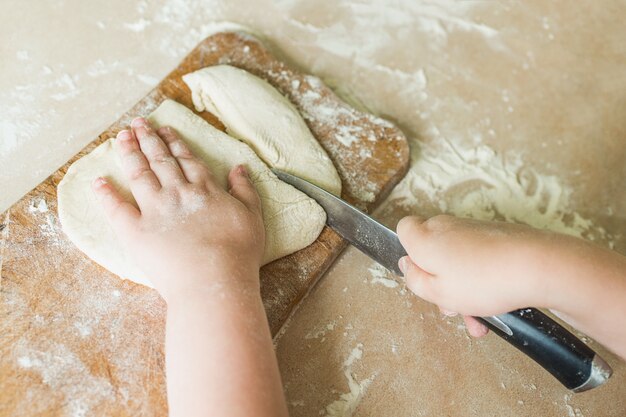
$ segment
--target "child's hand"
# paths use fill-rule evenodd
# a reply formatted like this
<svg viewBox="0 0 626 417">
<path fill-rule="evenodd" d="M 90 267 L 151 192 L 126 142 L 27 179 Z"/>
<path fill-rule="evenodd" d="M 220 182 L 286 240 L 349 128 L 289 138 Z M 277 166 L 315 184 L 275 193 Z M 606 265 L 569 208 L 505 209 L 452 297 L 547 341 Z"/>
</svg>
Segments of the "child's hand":
<svg viewBox="0 0 626 417">
<path fill-rule="evenodd" d="M 123 167 L 138 208 L 124 200 L 117 190 L 103 178 L 95 179 L 93 188 L 100 198 L 107 216 L 118 237 L 136 263 L 148 276 L 162 296 L 168 301 L 177 296 L 209 289 L 213 286 L 243 286 L 247 288 L 258 288 L 258 272 L 264 248 L 264 229 L 262 221 L 260 200 L 243 166 L 235 167 L 228 176 L 230 191 L 222 190 L 205 164 L 195 157 L 172 129 L 166 126 L 155 132 L 144 118 L 137 118 L 132 123 L 132 131 L 124 130 L 118 134 L 116 141 Z M 238 282 L 232 277 L 247 277 L 247 282 Z"/>
<path fill-rule="evenodd" d="M 542 274 L 540 270 L 545 257 L 555 252 L 545 246 L 555 235 L 543 233 L 522 225 L 462 219 L 444 215 L 439 215 L 423 222 L 415 217 L 406 217 L 400 221 L 397 228 L 399 237 L 409 256 L 401 259 L 399 267 L 404 271 L 408 288 L 423 299 L 438 305 L 444 314 L 460 313 L 464 315 L 470 334 L 480 337 L 488 332 L 485 326 L 468 316 L 483 316 L 494 315 L 525 307 L 550 305 L 544 297 L 547 283 L 538 279 Z"/>
<path fill-rule="evenodd" d="M 455 311 L 464 315 L 470 334 L 478 337 L 487 333 L 487 328 L 471 316 L 491 316 L 526 307 L 547 308 L 626 359 L 626 329 L 623 325 L 626 315 L 626 257 L 615 252 L 578 238 L 534 229 L 523 225 L 462 219 L 441 215 L 422 222 L 415 217 L 406 217 L 400 221 L 397 228 L 399 237 L 409 256 L 402 258 L 398 263 L 406 278 L 407 287 L 422 298 L 438 305 L 445 315 Z"/>
</svg>

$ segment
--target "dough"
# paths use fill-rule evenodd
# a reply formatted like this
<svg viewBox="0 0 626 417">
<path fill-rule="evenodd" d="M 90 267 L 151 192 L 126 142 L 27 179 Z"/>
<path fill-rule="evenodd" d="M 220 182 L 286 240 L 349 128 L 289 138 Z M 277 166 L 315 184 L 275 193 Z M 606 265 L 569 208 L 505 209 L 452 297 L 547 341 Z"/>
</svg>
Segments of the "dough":
<svg viewBox="0 0 626 417">
<path fill-rule="evenodd" d="M 286 98 L 267 82 L 241 69 L 226 65 L 219 65 L 204 68 L 182 77 L 191 90 L 194 105 L 197 111 L 207 110 L 217 116 L 226 127 L 229 134 L 247 143 L 270 167 L 274 167 L 301 177 L 338 196 L 341 192 L 341 180 L 332 162 L 317 140 L 312 135 L 298 111 Z"/>
<path fill-rule="evenodd" d="M 174 128 L 187 143 L 194 153 L 206 162 L 222 186 L 226 187 L 228 171 L 236 164 L 245 164 L 262 200 L 264 222 L 266 229 L 266 246 L 263 260 L 264 264 L 308 246 L 317 238 L 325 223 L 326 217 L 325 212 L 315 201 L 296 189 L 278 179 L 247 145 L 216 129 L 184 106 L 171 100 L 166 100 L 147 118 L 156 127 L 168 125 Z M 151 286 L 149 279 L 126 256 L 109 225 L 91 188 L 92 181 L 99 176 L 104 176 L 117 186 L 128 200 L 134 202 L 121 169 L 113 139 L 109 139 L 72 165 L 58 187 L 58 203 L 59 217 L 64 231 L 77 247 L 93 260 L 121 277 Z"/>
</svg>

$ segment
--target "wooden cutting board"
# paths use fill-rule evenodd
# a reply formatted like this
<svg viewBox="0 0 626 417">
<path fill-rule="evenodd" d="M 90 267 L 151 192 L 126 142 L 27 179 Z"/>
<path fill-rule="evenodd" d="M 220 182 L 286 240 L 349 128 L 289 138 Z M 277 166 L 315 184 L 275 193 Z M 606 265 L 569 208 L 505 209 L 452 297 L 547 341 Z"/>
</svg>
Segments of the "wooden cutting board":
<svg viewBox="0 0 626 417">
<path fill-rule="evenodd" d="M 83 255 L 63 234 L 57 216 L 56 187 L 72 163 L 127 126 L 134 116 L 147 116 L 164 98 L 171 98 L 193 109 L 189 90 L 181 80 L 182 75 L 206 66 L 224 64 L 237 66 L 266 79 L 294 103 L 335 164 L 343 182 L 343 198 L 365 210 L 372 210 L 408 170 L 409 156 L 408 142 L 400 130 L 388 122 L 349 107 L 316 77 L 299 73 L 273 56 L 260 41 L 244 33 L 217 33 L 204 40 L 158 86 L 61 168 L 0 216 L 0 415 L 164 415 L 167 411 L 165 391 L 163 349 L 165 304 L 154 290 L 119 279 Z M 265 266 L 261 271 L 262 295 L 273 334 L 277 333 L 295 306 L 347 244 L 336 234 L 326 227 L 316 242 L 303 250 Z M 202 117 L 219 128 L 224 128 L 210 113 L 201 113 Z"/>
</svg>

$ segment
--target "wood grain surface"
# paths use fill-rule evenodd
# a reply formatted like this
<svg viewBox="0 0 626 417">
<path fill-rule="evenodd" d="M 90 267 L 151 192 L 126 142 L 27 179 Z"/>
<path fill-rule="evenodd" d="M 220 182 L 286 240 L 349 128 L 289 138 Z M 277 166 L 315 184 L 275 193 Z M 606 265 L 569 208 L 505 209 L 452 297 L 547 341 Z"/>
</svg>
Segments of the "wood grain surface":
<svg viewBox="0 0 626 417">
<path fill-rule="evenodd" d="M 190 93 L 180 76 L 203 67 L 218 64 L 230 64 L 247 70 L 267 80 L 291 100 L 303 115 L 312 132 L 326 150 L 337 168 L 343 183 L 342 197 L 366 211 L 375 207 L 408 170 L 409 150 L 406 139 L 400 130 L 386 121 L 358 111 L 344 103 L 316 77 L 299 73 L 272 55 L 260 41 L 247 34 L 231 32 L 216 34 L 204 40 L 158 86 L 61 168 L 0 216 L 0 416 L 41 415 L 164 415 L 167 411 L 165 391 L 163 346 L 165 305 L 155 291 L 120 279 L 84 256 L 63 234 L 57 216 L 56 187 L 71 164 L 128 125 L 132 118 L 149 114 L 167 97 L 192 108 Z M 261 270 L 261 291 L 273 335 L 277 333 L 295 306 L 327 269 L 347 243 L 326 227 L 319 238 L 309 247 L 265 266 Z M 210 113 L 200 113 L 202 117 L 219 128 L 224 128 Z"/>
</svg>

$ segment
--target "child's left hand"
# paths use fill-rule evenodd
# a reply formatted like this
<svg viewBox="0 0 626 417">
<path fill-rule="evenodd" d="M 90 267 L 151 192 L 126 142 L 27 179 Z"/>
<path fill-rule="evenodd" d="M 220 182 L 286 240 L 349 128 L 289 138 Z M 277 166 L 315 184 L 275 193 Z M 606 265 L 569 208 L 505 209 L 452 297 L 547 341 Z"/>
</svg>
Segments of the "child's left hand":
<svg viewBox="0 0 626 417">
<path fill-rule="evenodd" d="M 222 189 L 206 165 L 192 154 L 186 145 L 170 127 L 164 127 L 155 132 L 143 117 L 132 121 L 132 129 L 119 132 L 116 141 L 123 168 L 138 207 L 124 200 L 116 188 L 103 178 L 95 179 L 93 188 L 100 198 L 107 216 L 118 237 L 135 262 L 145 273 L 168 303 L 187 294 L 196 292 L 218 280 L 220 285 L 258 288 L 258 274 L 264 247 L 264 229 L 262 221 L 260 199 L 243 166 L 234 167 L 228 178 L 230 191 Z M 236 282 L 235 277 L 249 277 L 247 282 Z"/>
</svg>

